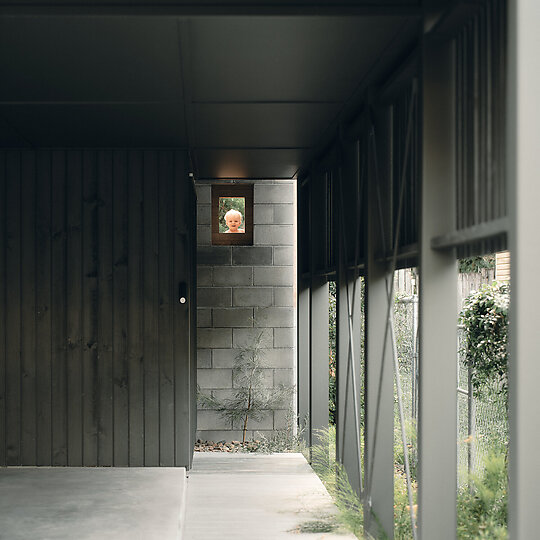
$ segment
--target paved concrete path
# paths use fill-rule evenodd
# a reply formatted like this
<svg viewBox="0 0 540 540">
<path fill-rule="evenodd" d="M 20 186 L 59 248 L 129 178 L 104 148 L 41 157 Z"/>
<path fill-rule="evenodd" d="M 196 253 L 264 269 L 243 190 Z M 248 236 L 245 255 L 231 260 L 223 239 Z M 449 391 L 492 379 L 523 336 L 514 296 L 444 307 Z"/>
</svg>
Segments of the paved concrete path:
<svg viewBox="0 0 540 540">
<path fill-rule="evenodd" d="M 193 469 L 189 472 L 187 494 L 185 540 L 259 540 L 302 539 L 337 540 L 354 539 L 354 535 L 333 533 L 298 533 L 299 526 L 319 522 L 335 514 L 336 509 L 324 487 L 301 454 L 236 454 L 204 452 L 195 454 Z"/>
<path fill-rule="evenodd" d="M 0 540 L 176 540 L 180 537 L 181 521 L 185 499 L 185 468 L 65 468 L 25 467 L 21 468 L 0 468 Z"/>
</svg>

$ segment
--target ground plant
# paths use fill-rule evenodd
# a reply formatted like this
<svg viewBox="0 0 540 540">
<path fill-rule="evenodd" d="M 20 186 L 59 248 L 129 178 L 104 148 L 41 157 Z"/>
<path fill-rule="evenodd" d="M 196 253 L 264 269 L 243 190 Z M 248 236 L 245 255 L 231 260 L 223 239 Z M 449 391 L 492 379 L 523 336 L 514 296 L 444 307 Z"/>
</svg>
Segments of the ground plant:
<svg viewBox="0 0 540 540">
<path fill-rule="evenodd" d="M 336 459 L 336 428 L 332 426 L 328 429 L 316 431 L 319 443 L 311 448 L 311 463 L 312 467 L 321 480 L 332 497 L 338 509 L 338 521 L 359 538 L 363 538 L 364 531 L 362 503 L 360 498 L 351 486 L 345 469 Z"/>
<path fill-rule="evenodd" d="M 267 387 L 264 382 L 264 371 L 265 365 L 263 359 L 265 352 L 262 341 L 262 331 L 253 341 L 240 349 L 235 359 L 233 370 L 233 392 L 230 398 L 219 399 L 214 396 L 200 393 L 199 398 L 200 403 L 207 408 L 215 410 L 225 418 L 232 421 L 233 425 L 240 425 L 243 435 L 242 443 L 245 443 L 249 420 L 259 421 L 277 409 L 287 409 L 293 392 L 293 387 L 282 384 L 271 388 Z"/>
</svg>

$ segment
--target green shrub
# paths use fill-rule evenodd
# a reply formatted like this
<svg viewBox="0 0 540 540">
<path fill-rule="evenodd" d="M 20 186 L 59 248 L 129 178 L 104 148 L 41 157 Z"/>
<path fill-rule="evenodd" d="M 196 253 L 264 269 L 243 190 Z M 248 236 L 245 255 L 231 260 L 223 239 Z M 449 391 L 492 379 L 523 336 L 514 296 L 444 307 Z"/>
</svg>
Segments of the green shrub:
<svg viewBox="0 0 540 540">
<path fill-rule="evenodd" d="M 482 397 L 483 388 L 492 388 L 494 383 L 506 397 L 508 390 L 508 356 L 507 347 L 508 325 L 509 289 L 507 285 L 494 284 L 484 286 L 477 292 L 472 293 L 465 301 L 464 307 L 460 315 L 460 321 L 465 330 L 465 363 L 471 370 L 471 379 L 476 397 Z"/>
<path fill-rule="evenodd" d="M 332 497 L 339 511 L 338 520 L 359 538 L 363 538 L 363 510 L 361 500 L 350 484 L 347 474 L 343 466 L 336 461 L 336 431 L 334 425 L 327 430 L 317 430 L 319 444 L 312 447 L 311 452 L 312 467 L 321 480 Z"/>
<path fill-rule="evenodd" d="M 263 359 L 264 351 L 261 332 L 252 343 L 241 348 L 235 359 L 233 370 L 234 387 L 232 396 L 221 400 L 211 395 L 199 393 L 198 397 L 199 403 L 206 407 L 217 411 L 225 418 L 241 425 L 243 436 L 242 442 L 246 443 L 246 435 L 249 419 L 259 421 L 276 409 L 284 409 L 288 407 L 293 390 L 291 386 L 281 385 L 271 388 L 266 387 L 264 383 L 264 366 Z"/>
<path fill-rule="evenodd" d="M 507 539 L 507 501 L 508 485 L 507 466 L 505 455 L 492 453 L 485 461 L 483 472 L 479 475 L 471 475 L 469 485 L 461 487 L 458 493 L 458 539 Z"/>
</svg>

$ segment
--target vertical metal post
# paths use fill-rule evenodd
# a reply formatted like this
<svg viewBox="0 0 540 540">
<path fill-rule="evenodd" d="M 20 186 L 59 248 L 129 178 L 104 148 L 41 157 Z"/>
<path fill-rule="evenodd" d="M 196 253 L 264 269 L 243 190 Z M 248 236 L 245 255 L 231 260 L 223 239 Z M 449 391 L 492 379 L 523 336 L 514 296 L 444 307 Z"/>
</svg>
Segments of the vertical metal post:
<svg viewBox="0 0 540 540">
<path fill-rule="evenodd" d="M 378 150 L 383 153 L 374 156 L 378 161 L 379 175 L 370 171 L 368 186 L 366 257 L 366 360 L 365 404 L 366 410 L 365 454 L 365 481 L 366 491 L 364 517 L 367 532 L 378 538 L 382 531 L 389 538 L 393 538 L 394 521 L 393 510 L 393 463 L 394 459 L 393 442 L 393 425 L 394 413 L 392 347 L 388 333 L 386 347 L 384 345 L 388 299 L 386 264 L 376 261 L 376 254 L 385 253 L 385 247 L 382 242 L 381 220 L 379 214 L 380 200 L 377 194 L 377 181 L 384 184 L 378 188 L 384 197 L 389 172 L 382 166 L 388 163 L 383 143 L 388 143 L 388 124 L 384 118 L 377 137 Z"/>
<path fill-rule="evenodd" d="M 476 446 L 475 433 L 475 403 L 473 391 L 472 376 L 472 371 L 469 367 L 467 378 L 467 384 L 468 422 L 468 437 L 469 441 L 467 449 L 468 456 L 468 470 L 469 476 L 473 471 L 473 464 L 475 460 L 475 450 Z"/>
<path fill-rule="evenodd" d="M 537 100 L 540 93 L 540 37 L 537 26 L 540 15 L 540 4 L 535 0 L 509 0 L 507 103 L 507 179 L 509 187 L 511 272 L 512 285 L 509 374 L 510 448 L 510 466 L 509 537 L 517 539 L 538 537 L 538 520 L 540 473 L 538 465 L 538 450 L 540 443 L 538 384 L 540 380 L 540 341 L 538 335 L 538 309 L 540 294 L 537 284 L 540 265 L 540 252 L 538 248 L 538 202 L 540 198 L 540 185 L 537 178 L 540 167 L 539 137 L 540 113 Z"/>
<path fill-rule="evenodd" d="M 298 279 L 298 315 L 297 330 L 298 334 L 297 338 L 298 367 L 297 371 L 298 377 L 298 406 L 299 428 L 303 430 L 302 436 L 307 446 L 311 446 L 311 442 L 310 395 L 310 289 L 308 284 L 301 278 Z"/>
<path fill-rule="evenodd" d="M 431 238 L 453 230 L 455 218 L 454 201 L 455 162 L 454 157 L 455 134 L 453 67 L 453 48 L 450 42 L 441 43 L 426 36 L 423 48 L 423 157 L 421 220 L 420 295 L 419 422 L 418 436 L 419 458 L 419 476 L 418 515 L 419 537 L 424 540 L 448 540 L 456 538 L 457 439 L 457 372 L 456 368 L 457 350 L 457 265 L 454 251 L 437 252 L 430 248 Z"/>
<path fill-rule="evenodd" d="M 362 381 L 360 377 L 362 331 L 361 290 L 362 285 L 360 277 L 350 279 L 347 287 L 345 271 L 343 268 L 338 280 L 337 316 L 338 326 L 337 345 L 337 369 L 338 383 L 337 424 L 336 436 L 338 458 L 346 469 L 350 484 L 357 493 L 361 493 L 362 489 L 361 471 L 359 469 L 359 454 L 362 449 L 358 447 L 357 424 L 359 429 L 361 424 L 360 420 L 362 413 L 360 399 L 362 388 Z M 348 304 L 352 311 L 352 324 L 354 339 L 354 349 L 350 352 L 349 318 Z M 354 381 L 351 362 L 355 362 L 356 376 L 357 409 L 355 412 L 353 387 Z M 348 358 L 351 352 L 354 352 L 354 357 Z M 347 292 L 351 298 L 347 303 Z M 356 413 L 358 421 L 354 418 Z"/>
<path fill-rule="evenodd" d="M 311 286 L 310 306 L 311 316 L 311 326 L 310 333 L 311 337 L 310 394 L 310 402 L 311 436 L 312 444 L 318 444 L 320 440 L 316 430 L 327 429 L 329 421 L 329 301 L 329 287 L 326 278 L 313 276 Z"/>
</svg>

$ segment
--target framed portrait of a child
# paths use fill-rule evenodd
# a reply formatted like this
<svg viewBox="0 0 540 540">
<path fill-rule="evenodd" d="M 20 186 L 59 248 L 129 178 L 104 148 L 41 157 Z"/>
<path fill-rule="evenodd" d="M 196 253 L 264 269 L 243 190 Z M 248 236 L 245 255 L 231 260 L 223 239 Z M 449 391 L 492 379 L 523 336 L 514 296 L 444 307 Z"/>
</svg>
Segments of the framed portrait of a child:
<svg viewBox="0 0 540 540">
<path fill-rule="evenodd" d="M 253 245 L 253 184 L 217 184 L 212 186 L 212 205 L 211 209 L 212 229 L 212 245 Z"/>
</svg>

